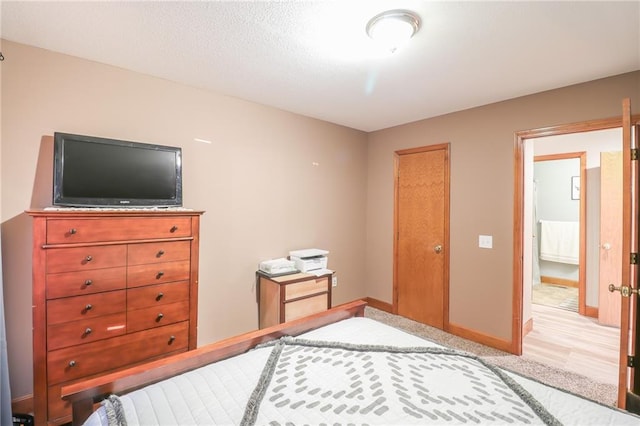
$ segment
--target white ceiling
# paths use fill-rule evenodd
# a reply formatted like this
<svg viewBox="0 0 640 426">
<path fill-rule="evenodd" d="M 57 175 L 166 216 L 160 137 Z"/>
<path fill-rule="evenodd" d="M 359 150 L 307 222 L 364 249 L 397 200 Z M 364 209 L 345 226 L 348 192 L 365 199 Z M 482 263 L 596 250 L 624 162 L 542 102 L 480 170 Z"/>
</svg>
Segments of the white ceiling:
<svg viewBox="0 0 640 426">
<path fill-rule="evenodd" d="M 489 103 L 640 69 L 640 1 L 612 2 L 531 1 L 519 2 L 372 0 L 317 1 L 67 2 L 1 1 L 1 38 L 104 63 L 260 103 L 365 131 L 372 131 Z M 365 34 L 366 22 L 380 11 L 404 7 L 419 13 L 423 26 L 409 45 L 392 54 L 381 55 Z"/>
</svg>

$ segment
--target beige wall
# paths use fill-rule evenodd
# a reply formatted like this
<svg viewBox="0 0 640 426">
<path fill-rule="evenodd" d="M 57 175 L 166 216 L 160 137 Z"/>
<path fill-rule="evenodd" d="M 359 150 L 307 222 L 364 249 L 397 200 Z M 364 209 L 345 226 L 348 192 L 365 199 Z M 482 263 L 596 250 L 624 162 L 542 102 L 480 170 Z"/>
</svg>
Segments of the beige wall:
<svg viewBox="0 0 640 426">
<path fill-rule="evenodd" d="M 31 324 L 31 222 L 23 210 L 51 205 L 52 134 L 61 131 L 183 147 L 184 206 L 205 211 L 201 225 L 199 317 L 199 345 L 257 328 L 257 308 L 254 281 L 256 267 L 260 260 L 287 255 L 289 250 L 312 247 L 330 250 L 329 267 L 337 271 L 340 283 L 334 290 L 334 305 L 365 296 L 364 266 L 365 250 L 366 133 L 136 73 L 3 40 L 2 86 L 1 205 L 3 268 L 10 371 L 13 399 L 32 393 Z M 194 137 L 212 141 L 211 145 L 193 141 Z"/>
<path fill-rule="evenodd" d="M 0 154 L 3 269 L 10 370 L 14 399 L 31 393 L 31 222 L 24 209 L 49 205 L 51 189 L 51 134 L 60 131 L 179 146 L 183 148 L 185 206 L 206 211 L 202 221 L 199 316 L 199 344 L 203 344 L 258 327 L 253 273 L 259 260 L 285 255 L 291 249 L 315 246 L 330 250 L 329 266 L 338 272 L 339 284 L 334 293 L 334 305 L 366 295 L 392 303 L 393 154 L 395 150 L 444 142 L 451 142 L 451 286 L 450 319 L 453 324 L 509 341 L 511 329 L 514 131 L 619 115 L 621 98 L 630 96 L 635 105 L 640 105 L 640 72 L 550 91 L 368 134 L 244 101 L 72 57 L 3 41 L 1 147 Z M 493 235 L 494 248 L 488 251 L 477 248 L 478 234 Z M 210 140 L 211 144 L 193 142 L 194 137 Z"/>
<path fill-rule="evenodd" d="M 367 183 L 367 295 L 391 303 L 392 299 L 393 248 L 392 244 L 393 216 L 393 154 L 395 150 L 447 142 L 451 142 L 450 269 L 450 322 L 458 326 L 507 341 L 511 341 L 513 249 L 514 135 L 516 131 L 621 115 L 621 99 L 631 96 L 633 105 L 640 106 L 640 71 L 619 76 L 532 95 L 446 115 L 376 132 L 369 135 Z M 477 248 L 479 234 L 493 235 L 493 250 Z"/>
</svg>

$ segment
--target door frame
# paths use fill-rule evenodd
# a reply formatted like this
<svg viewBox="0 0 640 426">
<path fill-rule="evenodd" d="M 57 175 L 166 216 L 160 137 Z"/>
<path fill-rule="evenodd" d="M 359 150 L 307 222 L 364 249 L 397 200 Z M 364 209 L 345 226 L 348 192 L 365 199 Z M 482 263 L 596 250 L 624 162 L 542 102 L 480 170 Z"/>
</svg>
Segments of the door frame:
<svg viewBox="0 0 640 426">
<path fill-rule="evenodd" d="M 579 242 L 578 295 L 578 314 L 587 316 L 586 303 L 586 224 L 587 220 L 586 215 L 586 196 L 587 192 L 586 169 L 586 151 L 579 152 L 566 152 L 554 154 L 534 156 L 534 162 L 575 159 L 579 159 L 580 163 L 580 187 L 579 212 Z"/>
<path fill-rule="evenodd" d="M 513 221 L 514 225 L 513 238 L 513 274 L 512 297 L 512 326 L 511 353 L 522 356 L 523 324 L 523 278 L 524 246 L 523 236 L 524 214 L 524 145 L 526 140 L 544 137 L 609 129 L 622 127 L 622 117 L 618 116 L 612 118 L 593 120 L 521 131 L 515 132 L 514 149 L 514 216 Z M 632 125 L 639 124 L 640 116 L 632 116 Z"/>
<path fill-rule="evenodd" d="M 445 152 L 444 189 L 444 230 L 443 253 L 444 259 L 443 282 L 443 331 L 449 331 L 449 290 L 450 262 L 449 260 L 450 252 L 450 148 L 450 142 L 431 145 L 394 151 L 394 200 L 393 223 L 393 276 L 392 313 L 398 315 L 398 285 L 397 278 L 398 234 L 399 230 L 398 223 L 398 196 L 399 174 L 399 157 L 402 155 L 413 154 L 422 152 L 442 150 Z"/>
<path fill-rule="evenodd" d="M 637 161 L 632 161 L 631 150 L 637 147 L 637 141 L 632 140 L 632 128 L 636 124 L 631 116 L 631 100 L 627 98 L 622 100 L 623 162 L 623 203 L 622 210 L 623 216 L 622 255 L 622 270 L 620 286 L 629 286 L 633 288 L 637 278 L 637 266 L 631 260 L 631 253 L 637 253 L 638 237 L 634 233 L 638 232 L 637 226 L 638 200 L 637 174 L 638 168 Z M 618 390 L 618 408 L 627 409 L 627 402 L 637 403 L 637 395 L 633 390 L 638 388 L 634 378 L 640 369 L 628 365 L 628 356 L 630 351 L 631 343 L 637 343 L 637 336 L 635 336 L 635 324 L 631 324 L 631 313 L 635 311 L 637 320 L 637 299 L 631 293 L 631 297 L 621 297 L 621 309 Z M 636 397 L 631 402 L 631 395 Z M 635 368 L 631 373 L 629 367 Z M 636 414 L 639 407 L 635 406 Z"/>
</svg>

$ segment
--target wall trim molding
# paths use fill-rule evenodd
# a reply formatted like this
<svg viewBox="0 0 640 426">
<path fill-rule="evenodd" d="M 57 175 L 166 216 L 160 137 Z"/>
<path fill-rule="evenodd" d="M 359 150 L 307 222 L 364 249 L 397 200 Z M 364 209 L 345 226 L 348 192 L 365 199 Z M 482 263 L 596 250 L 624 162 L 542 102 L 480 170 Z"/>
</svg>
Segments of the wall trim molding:
<svg viewBox="0 0 640 426">
<path fill-rule="evenodd" d="M 594 318 L 598 318 L 599 314 L 599 310 L 598 307 L 588 306 L 586 306 L 585 312 L 585 316 Z"/>
<path fill-rule="evenodd" d="M 539 277 L 541 282 L 547 284 L 554 284 L 563 286 L 568 287 L 579 288 L 579 281 L 572 280 L 563 278 L 548 276 L 543 276 Z"/>
<path fill-rule="evenodd" d="M 448 331 L 449 333 L 468 340 L 510 353 L 513 353 L 512 342 L 509 340 L 505 340 L 454 324 L 450 323 Z"/>
<path fill-rule="evenodd" d="M 523 326 L 523 337 L 533 330 L 533 317 L 526 321 L 525 324 Z"/>
<path fill-rule="evenodd" d="M 475 331 L 455 324 L 449 323 L 448 329 L 441 331 L 478 343 L 513 354 L 511 341 L 509 341 Z M 374 298 L 367 297 L 363 299 L 372 307 L 388 313 L 393 314 L 392 309 L 392 305 Z"/>
<path fill-rule="evenodd" d="M 34 410 L 34 401 L 33 394 L 29 394 L 24 396 L 13 399 L 11 404 L 13 413 L 32 414 Z"/>
<path fill-rule="evenodd" d="M 370 307 L 383 311 L 388 313 L 393 314 L 393 309 L 392 304 L 373 298 L 369 297 L 364 298 L 364 299 Z"/>
</svg>

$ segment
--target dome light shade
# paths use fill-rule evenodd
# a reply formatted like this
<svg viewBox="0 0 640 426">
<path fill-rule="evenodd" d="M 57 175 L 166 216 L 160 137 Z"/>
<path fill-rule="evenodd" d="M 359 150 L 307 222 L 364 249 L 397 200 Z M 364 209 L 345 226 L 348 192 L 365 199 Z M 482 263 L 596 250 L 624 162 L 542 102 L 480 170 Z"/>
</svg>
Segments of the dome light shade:
<svg viewBox="0 0 640 426">
<path fill-rule="evenodd" d="M 392 52 L 408 41 L 420 28 L 420 18 L 412 11 L 396 9 L 383 12 L 373 17 L 367 24 L 366 29 L 368 36 L 375 41 L 380 43 Z"/>
</svg>

